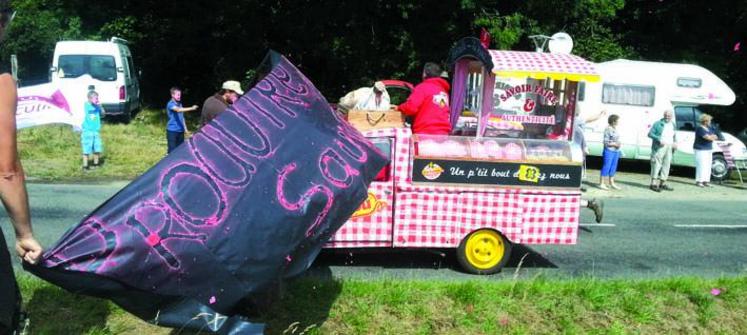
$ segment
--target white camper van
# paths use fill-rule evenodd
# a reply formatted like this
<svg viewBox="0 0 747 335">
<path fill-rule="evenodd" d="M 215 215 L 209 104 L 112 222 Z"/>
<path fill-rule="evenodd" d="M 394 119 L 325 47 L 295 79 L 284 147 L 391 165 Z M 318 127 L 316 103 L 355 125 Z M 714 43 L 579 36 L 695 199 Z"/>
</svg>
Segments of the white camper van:
<svg viewBox="0 0 747 335">
<path fill-rule="evenodd" d="M 92 85 L 99 94 L 99 98 L 108 115 L 120 115 L 126 122 L 140 107 L 140 90 L 137 71 L 134 67 L 131 53 L 125 40 L 113 37 L 108 41 L 61 41 L 56 44 L 50 74 L 50 82 L 62 85 L 79 87 L 83 96 Z"/>
<path fill-rule="evenodd" d="M 623 158 L 650 160 L 651 140 L 647 135 L 652 124 L 661 118 L 665 110 L 673 110 L 677 128 L 678 148 L 673 158 L 673 165 L 695 166 L 693 147 L 695 128 L 702 112 L 699 107 L 703 105 L 730 106 L 735 100 L 735 94 L 721 79 L 708 70 L 696 65 L 638 61 L 620 59 L 612 61 L 596 64 L 596 68 L 601 77 L 601 81 L 594 83 L 587 83 L 580 91 L 577 107 L 582 116 L 590 115 L 603 110 L 607 110 L 607 115 L 616 114 L 620 116 L 618 130 L 621 137 Z M 585 136 L 591 155 L 601 156 L 602 150 L 603 132 L 607 125 L 607 118 L 605 117 L 586 125 Z M 712 177 L 717 180 L 723 179 L 728 173 L 727 165 L 719 145 L 714 145 Z M 730 134 L 724 133 L 724 142 L 731 143 L 730 152 L 737 158 L 747 157 L 747 149 L 743 143 Z"/>
</svg>

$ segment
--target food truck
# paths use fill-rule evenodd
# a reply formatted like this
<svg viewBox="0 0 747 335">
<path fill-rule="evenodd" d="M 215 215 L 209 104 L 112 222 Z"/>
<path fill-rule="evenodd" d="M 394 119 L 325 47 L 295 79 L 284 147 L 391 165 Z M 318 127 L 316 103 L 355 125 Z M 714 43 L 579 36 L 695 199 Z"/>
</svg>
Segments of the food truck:
<svg viewBox="0 0 747 335">
<path fill-rule="evenodd" d="M 457 260 L 466 271 L 476 274 L 497 273 L 509 260 L 512 244 L 575 244 L 577 240 L 581 196 L 582 150 L 571 142 L 578 82 L 599 80 L 593 65 L 580 57 L 567 54 L 487 50 L 475 38 L 464 38 L 451 49 L 449 59 L 453 81 L 450 99 L 452 134 L 447 136 L 413 134 L 408 127 L 367 130 L 363 132 L 392 161 L 369 187 L 368 198 L 327 244 L 327 248 L 452 248 L 457 250 Z M 520 106 L 511 105 L 518 94 L 525 102 Z"/>
</svg>

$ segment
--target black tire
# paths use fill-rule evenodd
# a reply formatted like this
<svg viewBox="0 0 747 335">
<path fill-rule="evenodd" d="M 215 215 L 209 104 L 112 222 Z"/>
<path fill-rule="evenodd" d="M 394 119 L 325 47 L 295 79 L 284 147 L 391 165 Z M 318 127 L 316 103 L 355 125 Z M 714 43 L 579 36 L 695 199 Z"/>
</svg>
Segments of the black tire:
<svg viewBox="0 0 747 335">
<path fill-rule="evenodd" d="M 479 229 L 466 236 L 461 242 L 456 253 L 457 259 L 462 268 L 468 273 L 480 275 L 488 275 L 497 273 L 505 266 L 510 257 L 512 245 L 503 234 L 492 229 Z"/>
<path fill-rule="evenodd" d="M 728 165 L 722 153 L 714 153 L 712 158 L 711 175 L 711 179 L 715 181 L 721 181 L 727 178 L 729 173 Z"/>
</svg>

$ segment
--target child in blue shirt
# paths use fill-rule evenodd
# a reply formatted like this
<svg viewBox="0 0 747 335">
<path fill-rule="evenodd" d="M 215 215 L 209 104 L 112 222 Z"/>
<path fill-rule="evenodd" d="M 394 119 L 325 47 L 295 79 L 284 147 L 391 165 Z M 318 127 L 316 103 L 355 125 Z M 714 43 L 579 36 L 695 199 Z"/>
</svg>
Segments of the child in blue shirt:
<svg viewBox="0 0 747 335">
<path fill-rule="evenodd" d="M 190 112 L 195 110 L 199 107 L 196 105 L 184 108 L 181 101 L 182 93 L 178 87 L 172 87 L 170 90 L 171 98 L 166 106 L 166 111 L 168 116 L 167 129 L 167 152 L 170 153 L 177 147 L 184 142 L 184 134 L 188 131 L 184 117 L 184 112 Z"/>
<path fill-rule="evenodd" d="M 97 92 L 90 90 L 87 96 L 88 100 L 84 105 L 84 119 L 81 126 L 82 130 L 81 135 L 81 142 L 83 158 L 83 164 L 82 169 L 89 170 L 89 157 L 93 155 L 93 167 L 99 167 L 99 157 L 103 150 L 103 144 L 100 136 L 101 120 L 105 113 L 99 102 L 99 97 Z"/>
</svg>

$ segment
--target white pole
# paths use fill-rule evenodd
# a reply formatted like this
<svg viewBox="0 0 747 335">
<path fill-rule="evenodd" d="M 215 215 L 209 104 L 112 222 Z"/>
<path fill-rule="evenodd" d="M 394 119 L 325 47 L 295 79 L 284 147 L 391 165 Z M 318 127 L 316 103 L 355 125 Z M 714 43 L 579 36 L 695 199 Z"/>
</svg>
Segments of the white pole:
<svg viewBox="0 0 747 335">
<path fill-rule="evenodd" d="M 16 54 L 12 54 L 10 57 L 11 67 L 11 73 L 12 77 L 16 82 L 17 84 L 18 80 L 18 65 L 17 56 Z"/>
</svg>

